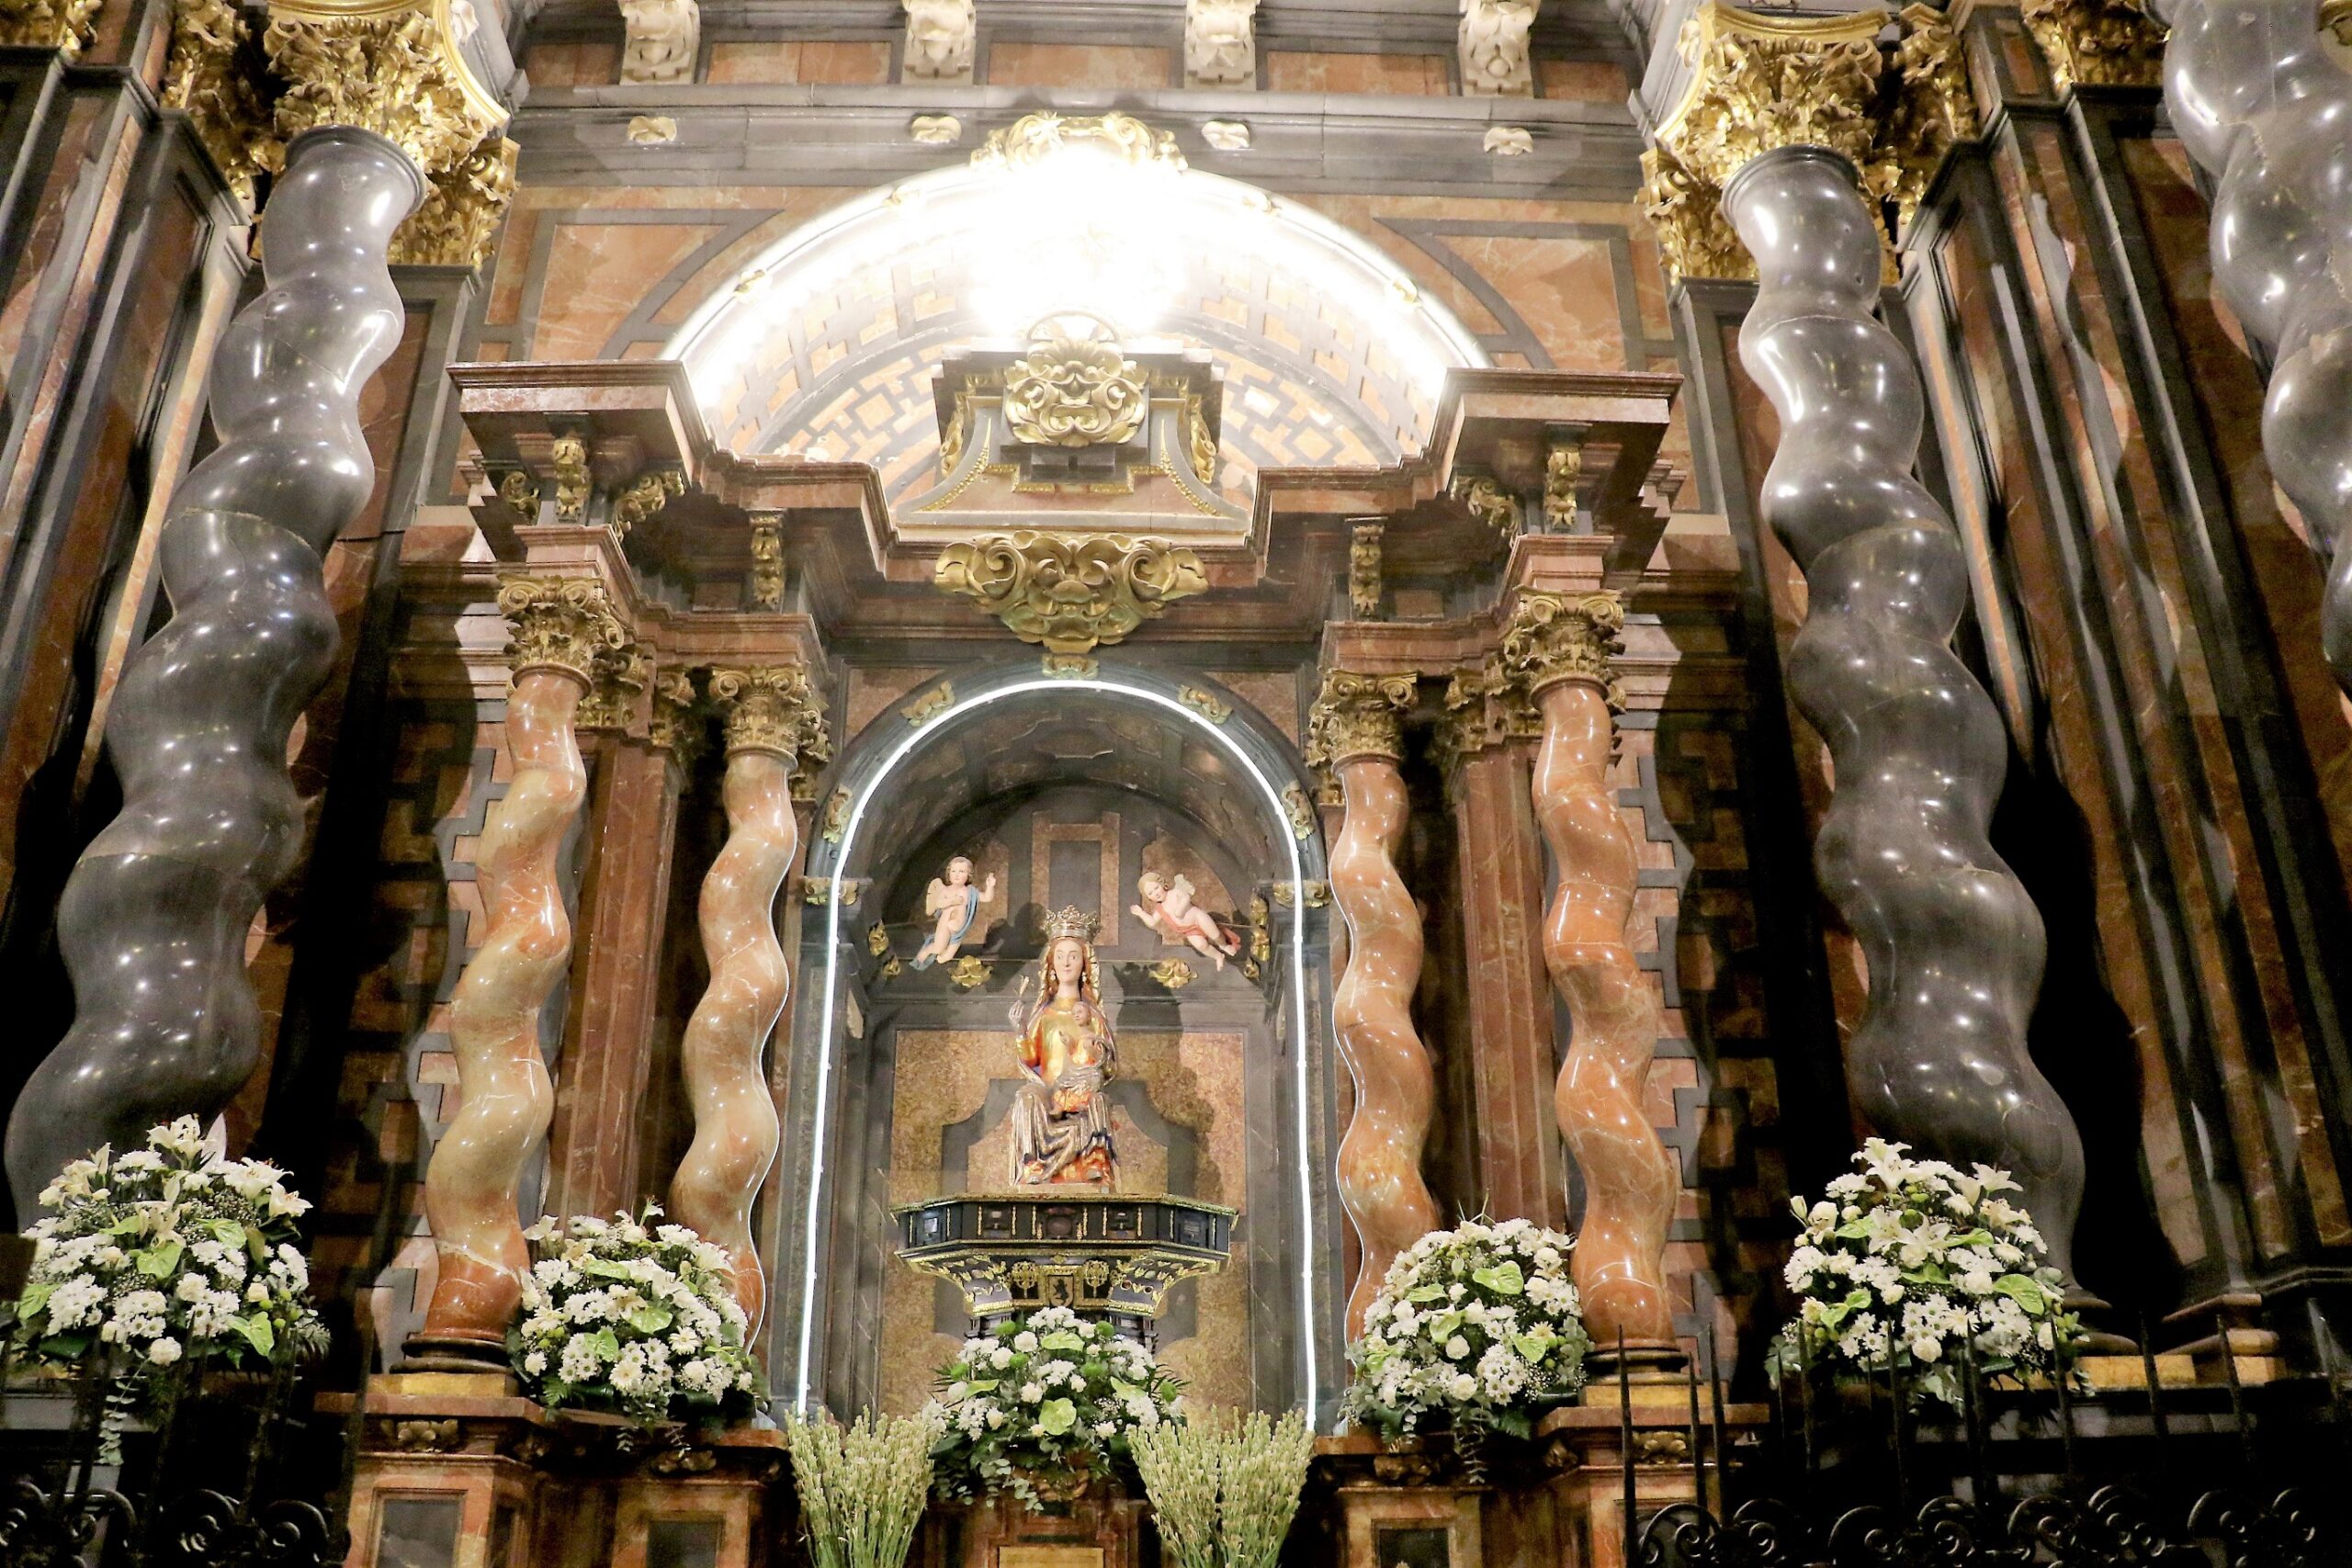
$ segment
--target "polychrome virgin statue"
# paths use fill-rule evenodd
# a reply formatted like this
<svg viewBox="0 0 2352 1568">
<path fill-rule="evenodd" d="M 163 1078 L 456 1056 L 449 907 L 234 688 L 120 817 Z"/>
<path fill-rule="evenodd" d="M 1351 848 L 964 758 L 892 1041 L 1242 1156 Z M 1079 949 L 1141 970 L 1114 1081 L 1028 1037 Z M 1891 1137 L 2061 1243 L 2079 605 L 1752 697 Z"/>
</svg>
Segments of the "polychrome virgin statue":
<svg viewBox="0 0 2352 1568">
<path fill-rule="evenodd" d="M 1116 1169 L 1106 1088 L 1116 1060 L 1111 1023 L 1100 1004 L 1099 977 L 1091 941 L 1098 920 L 1072 907 L 1047 914 L 1038 998 L 1029 1003 L 1025 977 L 1012 1010 L 1023 1077 L 1012 1109 L 1012 1179 L 1016 1188 L 1080 1183 L 1114 1185 Z"/>
</svg>

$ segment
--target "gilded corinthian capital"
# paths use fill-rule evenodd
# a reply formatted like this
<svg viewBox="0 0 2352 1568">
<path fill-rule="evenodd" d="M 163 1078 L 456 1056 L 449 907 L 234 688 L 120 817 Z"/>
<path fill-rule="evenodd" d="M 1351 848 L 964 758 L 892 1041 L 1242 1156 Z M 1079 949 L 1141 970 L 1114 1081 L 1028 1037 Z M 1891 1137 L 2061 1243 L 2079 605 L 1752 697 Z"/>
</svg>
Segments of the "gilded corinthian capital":
<svg viewBox="0 0 2352 1568">
<path fill-rule="evenodd" d="M 505 111 L 463 61 L 449 0 L 280 0 L 271 6 L 263 44 L 276 72 L 287 83 L 276 110 L 276 131 L 285 141 L 316 127 L 339 123 L 374 131 L 397 144 L 430 178 L 448 170 L 471 154 L 505 118 Z"/>
<path fill-rule="evenodd" d="M 1600 592 L 1571 598 L 1545 592 L 1527 592 L 1519 596 L 1502 639 L 1503 664 L 1532 697 L 1561 681 L 1583 681 L 1609 694 L 1612 705 L 1622 705 L 1611 671 L 1611 658 L 1618 651 L 1624 615 L 1622 601 L 1614 592 Z"/>
<path fill-rule="evenodd" d="M 516 143 L 494 135 L 431 179 L 426 198 L 393 235 L 389 258 L 391 264 L 481 266 L 487 258 L 515 187 Z"/>
<path fill-rule="evenodd" d="M 1327 773 L 1349 760 L 1369 756 L 1400 761 L 1403 755 L 1402 719 L 1415 701 L 1416 679 L 1410 674 L 1374 675 L 1333 669 L 1325 673 L 1321 689 L 1310 715 L 1305 753 L 1309 766 Z"/>
<path fill-rule="evenodd" d="M 831 754 L 824 706 L 810 688 L 804 671 L 797 663 L 744 668 L 714 668 L 708 688 L 723 719 L 728 754 L 757 750 L 783 757 L 787 763 L 802 758 L 821 761 Z"/>
<path fill-rule="evenodd" d="M 510 655 L 517 677 L 533 670 L 550 670 L 571 674 L 585 687 L 593 687 L 600 660 L 626 647 L 627 637 L 599 582 L 582 579 L 546 579 L 516 577 L 503 582 L 497 597 L 498 609 L 507 621 L 513 640 Z"/>
</svg>

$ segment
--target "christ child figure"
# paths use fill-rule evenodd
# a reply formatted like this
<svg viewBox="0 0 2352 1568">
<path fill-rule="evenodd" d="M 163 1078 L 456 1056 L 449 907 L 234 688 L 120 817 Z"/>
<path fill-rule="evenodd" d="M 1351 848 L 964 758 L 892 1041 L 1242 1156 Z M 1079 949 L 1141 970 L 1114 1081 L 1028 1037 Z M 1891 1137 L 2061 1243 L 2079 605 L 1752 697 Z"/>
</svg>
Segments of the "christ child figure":
<svg viewBox="0 0 2352 1568">
<path fill-rule="evenodd" d="M 1136 885 L 1143 904 L 1131 907 L 1131 912 L 1144 924 L 1168 939 L 1181 941 L 1222 969 L 1227 958 L 1239 953 L 1242 939 L 1193 902 L 1194 888 L 1182 874 L 1165 879 L 1157 872 L 1146 872 Z"/>
<path fill-rule="evenodd" d="M 941 877 L 929 882 L 925 898 L 925 915 L 935 921 L 931 933 L 910 962 L 918 969 L 954 959 L 963 942 L 971 932 L 979 906 L 995 897 L 996 879 L 992 872 L 980 888 L 972 886 L 973 861 L 960 854 L 947 863 Z"/>
</svg>

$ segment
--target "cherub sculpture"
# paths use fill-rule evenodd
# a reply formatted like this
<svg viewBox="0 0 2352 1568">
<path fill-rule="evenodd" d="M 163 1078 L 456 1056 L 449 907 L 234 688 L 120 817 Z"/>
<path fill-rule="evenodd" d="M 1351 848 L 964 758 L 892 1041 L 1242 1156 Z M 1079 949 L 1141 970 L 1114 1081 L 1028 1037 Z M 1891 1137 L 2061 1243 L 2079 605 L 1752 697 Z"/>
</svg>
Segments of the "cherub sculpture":
<svg viewBox="0 0 2352 1568">
<path fill-rule="evenodd" d="M 1227 958 L 1239 954 L 1242 940 L 1210 913 L 1193 903 L 1194 888 L 1182 874 L 1167 879 L 1155 872 L 1145 872 L 1136 886 L 1143 904 L 1131 906 L 1132 914 L 1164 938 L 1181 941 L 1222 969 Z"/>
<path fill-rule="evenodd" d="M 925 898 L 925 915 L 934 920 L 933 930 L 910 962 L 918 969 L 954 959 L 963 942 L 971 932 L 980 905 L 994 897 L 997 879 L 991 872 L 981 887 L 976 888 L 970 884 L 975 865 L 968 857 L 958 855 L 946 863 L 941 877 L 929 882 Z"/>
</svg>

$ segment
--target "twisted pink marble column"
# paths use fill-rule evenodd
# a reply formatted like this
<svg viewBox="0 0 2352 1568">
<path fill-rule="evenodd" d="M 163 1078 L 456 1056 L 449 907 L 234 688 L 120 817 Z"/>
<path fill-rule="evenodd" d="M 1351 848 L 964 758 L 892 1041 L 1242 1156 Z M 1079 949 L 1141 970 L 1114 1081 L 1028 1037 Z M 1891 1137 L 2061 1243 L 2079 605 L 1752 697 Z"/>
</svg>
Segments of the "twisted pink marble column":
<svg viewBox="0 0 2352 1568">
<path fill-rule="evenodd" d="M 1409 1007 L 1425 953 L 1419 912 L 1393 863 L 1407 818 L 1407 795 L 1397 765 L 1402 750 L 1400 716 L 1413 698 L 1410 676 L 1376 677 L 1330 671 L 1313 716 L 1309 757 L 1336 773 L 1344 795 L 1344 817 L 1329 863 L 1332 896 L 1350 930 L 1349 961 L 1333 999 L 1335 1033 L 1356 1089 L 1354 1112 L 1338 1149 L 1337 1179 L 1341 1202 L 1360 1238 L 1363 1254 L 1347 1305 L 1347 1335 L 1352 1339 L 1394 1258 L 1438 1224 L 1436 1208 L 1419 1170 L 1433 1098 L 1432 1065 L 1414 1028 Z"/>
<path fill-rule="evenodd" d="M 787 998 L 791 975 L 774 925 L 774 902 L 799 846 L 788 783 L 799 752 L 824 753 L 824 726 L 798 666 L 714 670 L 709 690 L 726 715 L 728 756 L 723 795 L 730 833 L 700 889 L 700 929 L 711 977 L 682 1038 L 682 1066 L 695 1118 L 694 1139 L 671 1184 L 671 1209 L 675 1217 L 729 1252 L 735 1292 L 755 1331 L 764 1312 L 765 1280 L 752 1237 L 752 1207 L 776 1153 L 780 1126 L 763 1066 L 765 1044 Z"/>
<path fill-rule="evenodd" d="M 1506 640 L 1506 656 L 1527 681 L 1544 722 L 1532 784 L 1533 807 L 1561 877 L 1548 909 L 1544 943 L 1546 964 L 1572 1021 L 1572 1044 L 1555 1088 L 1555 1104 L 1561 1133 L 1583 1177 L 1587 1200 L 1571 1270 L 1596 1347 L 1655 1349 L 1672 1344 L 1673 1325 L 1663 1255 L 1679 1186 L 1679 1170 L 1656 1134 L 1644 1099 L 1660 1022 L 1658 1002 L 1639 966 L 1629 932 L 1638 869 L 1634 837 L 1617 810 L 1606 776 L 1613 738 L 1607 663 L 1623 613 L 1614 595 L 1594 595 L 1570 604 L 1553 594 L 1529 592 L 1519 599 Z"/>
<path fill-rule="evenodd" d="M 557 854 L 585 795 L 586 777 L 572 726 L 599 650 L 619 648 L 624 637 L 598 584 L 592 581 L 515 579 L 503 586 L 497 601 L 513 631 L 515 674 L 503 724 L 513 771 L 506 794 L 487 811 L 475 867 L 485 919 L 482 942 L 457 984 L 448 1018 L 458 1072 L 458 1109 L 435 1145 L 424 1181 L 425 1210 L 438 1256 L 438 1275 L 423 1331 L 409 1341 L 410 1357 L 504 1363 L 504 1338 L 530 1261 L 517 1209 L 521 1172 L 548 1127 L 555 1100 L 541 1052 L 540 1009 L 571 959 L 572 930 L 558 877 Z"/>
</svg>

